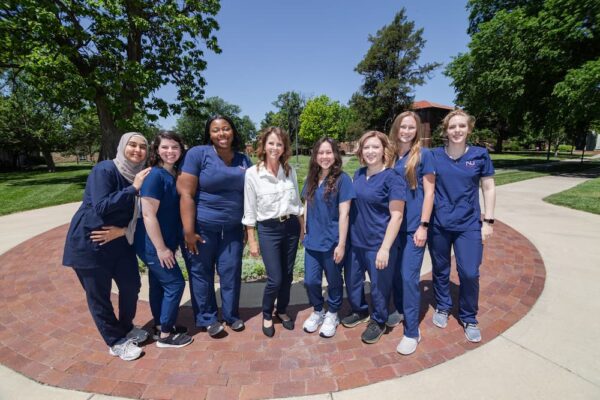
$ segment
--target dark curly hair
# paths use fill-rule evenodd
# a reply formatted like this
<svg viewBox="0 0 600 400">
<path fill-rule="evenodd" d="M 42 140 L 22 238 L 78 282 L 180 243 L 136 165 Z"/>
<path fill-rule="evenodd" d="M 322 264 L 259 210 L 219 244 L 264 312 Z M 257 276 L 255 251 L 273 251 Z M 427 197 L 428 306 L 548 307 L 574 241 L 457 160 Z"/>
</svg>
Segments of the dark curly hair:
<svg viewBox="0 0 600 400">
<path fill-rule="evenodd" d="M 317 162 L 318 151 L 323 143 L 329 143 L 332 149 L 334 157 L 334 162 L 326 178 L 325 194 L 325 200 L 328 201 L 331 194 L 336 193 L 338 180 L 342 172 L 342 159 L 338 144 L 333 138 L 325 137 L 318 140 L 313 146 L 309 163 L 308 175 L 306 179 L 306 192 L 305 199 L 311 203 L 319 184 L 319 176 L 321 169 Z"/>
<path fill-rule="evenodd" d="M 212 116 L 206 121 L 204 135 L 204 142 L 203 144 L 207 145 L 212 144 L 210 136 L 210 127 L 212 122 L 219 119 L 225 120 L 232 127 L 233 133 L 232 150 L 238 152 L 242 150 L 242 146 L 241 139 L 240 135 L 232 119 L 226 116 L 217 114 Z"/>
<path fill-rule="evenodd" d="M 150 147 L 149 166 L 152 167 L 157 166 L 162 164 L 162 160 L 159 155 L 158 150 L 163 139 L 173 140 L 178 143 L 181 149 L 181 154 L 174 166 L 175 171 L 179 171 L 179 167 L 183 157 L 185 149 L 184 144 L 182 137 L 173 131 L 167 130 L 163 130 L 158 132 L 153 141 Z"/>
</svg>

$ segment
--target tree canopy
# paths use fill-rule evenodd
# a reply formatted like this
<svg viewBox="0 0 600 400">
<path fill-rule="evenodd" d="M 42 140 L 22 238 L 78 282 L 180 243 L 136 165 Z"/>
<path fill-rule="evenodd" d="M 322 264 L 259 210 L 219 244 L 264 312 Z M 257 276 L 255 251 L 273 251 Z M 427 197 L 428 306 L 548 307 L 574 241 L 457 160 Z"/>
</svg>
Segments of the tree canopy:
<svg viewBox="0 0 600 400">
<path fill-rule="evenodd" d="M 416 29 L 413 21 L 408 21 L 404 7 L 395 16 L 392 22 L 379 30 L 375 36 L 369 36 L 371 46 L 361 62 L 357 66 L 354 70 L 364 77 L 360 91 L 354 94 L 350 102 L 357 115 L 361 116 L 364 128 L 384 130 L 390 125 L 396 114 L 411 107 L 414 97 L 414 87 L 424 84 L 426 79 L 432 71 L 440 65 L 439 63 L 428 63 L 420 65 L 418 63 L 421 52 L 426 42 L 423 38 L 423 29 Z"/>
<path fill-rule="evenodd" d="M 0 68 L 27 73 L 28 83 L 41 92 L 48 101 L 75 110 L 95 105 L 102 131 L 100 158 L 110 158 L 114 156 L 120 135 L 125 129 L 136 129 L 139 121 L 165 116 L 170 112 L 177 113 L 198 107 L 204 95 L 205 78 L 201 75 L 206 66 L 204 55 L 205 50 L 220 52 L 214 32 L 219 26 L 213 17 L 219 10 L 219 0 L 188 0 L 184 2 L 173 0 L 77 0 L 67 1 L 38 0 L 34 1 L 5 1 L 0 4 Z M 177 102 L 170 104 L 155 95 L 158 89 L 169 83 L 177 88 Z"/>
<path fill-rule="evenodd" d="M 327 95 L 322 95 L 308 100 L 300 117 L 300 123 L 299 138 L 304 143 L 310 144 L 322 137 L 327 136 L 339 140 L 344 140 L 349 122 L 349 109 L 336 101 L 332 101 Z"/>
</svg>

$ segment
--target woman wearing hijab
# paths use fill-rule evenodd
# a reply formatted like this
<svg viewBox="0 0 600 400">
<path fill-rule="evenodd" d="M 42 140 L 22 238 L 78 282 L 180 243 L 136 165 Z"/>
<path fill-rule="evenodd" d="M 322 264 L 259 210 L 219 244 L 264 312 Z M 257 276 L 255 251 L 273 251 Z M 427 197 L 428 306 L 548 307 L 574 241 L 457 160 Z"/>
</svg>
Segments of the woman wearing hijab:
<svg viewBox="0 0 600 400">
<path fill-rule="evenodd" d="M 149 333 L 134 327 L 133 320 L 135 316 L 139 290 L 141 286 L 136 254 L 132 245 L 136 223 L 139 213 L 136 197 L 150 168 L 144 169 L 148 145 L 147 140 L 138 132 L 128 132 L 121 137 L 115 159 L 100 162 L 92 170 L 87 180 L 82 204 L 72 219 L 66 240 L 62 264 L 73 268 L 85 291 L 89 309 L 99 332 L 109 347 L 109 353 L 127 361 L 137 359 L 143 350 L 137 345 L 147 339 Z M 114 238 L 107 235 L 100 241 L 91 232 L 105 229 L 112 232 L 111 227 L 125 228 L 125 235 Z M 110 299 L 112 279 L 116 282 L 119 292 L 119 316 L 116 316 Z"/>
</svg>

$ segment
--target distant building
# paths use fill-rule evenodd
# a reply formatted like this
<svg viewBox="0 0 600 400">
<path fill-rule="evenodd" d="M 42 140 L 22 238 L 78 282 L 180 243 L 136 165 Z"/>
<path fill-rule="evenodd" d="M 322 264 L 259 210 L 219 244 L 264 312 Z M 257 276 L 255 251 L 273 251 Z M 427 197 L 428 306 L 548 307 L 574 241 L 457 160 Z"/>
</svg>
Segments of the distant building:
<svg viewBox="0 0 600 400">
<path fill-rule="evenodd" d="M 440 124 L 443 119 L 450 111 L 454 110 L 454 107 L 444 105 L 424 100 L 413 102 L 411 109 L 417 113 L 421 119 L 424 128 L 423 135 L 423 140 L 422 144 L 426 147 L 431 147 L 432 139 L 432 132 L 434 132 Z"/>
</svg>

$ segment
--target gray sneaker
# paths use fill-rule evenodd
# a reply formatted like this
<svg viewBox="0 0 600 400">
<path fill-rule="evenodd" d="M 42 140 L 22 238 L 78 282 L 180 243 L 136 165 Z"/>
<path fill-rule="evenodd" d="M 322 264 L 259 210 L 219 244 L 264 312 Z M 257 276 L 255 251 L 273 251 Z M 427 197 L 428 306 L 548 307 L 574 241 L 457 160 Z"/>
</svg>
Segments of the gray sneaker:
<svg viewBox="0 0 600 400">
<path fill-rule="evenodd" d="M 447 327 L 449 314 L 448 311 L 435 309 L 434 313 L 432 318 L 433 324 L 440 328 L 445 328 Z"/>
<path fill-rule="evenodd" d="M 113 356 L 117 356 L 126 361 L 131 361 L 139 358 L 142 352 L 142 348 L 138 347 L 134 339 L 129 338 L 123 338 L 116 344 L 109 348 L 109 354 Z"/>
<path fill-rule="evenodd" d="M 134 326 L 126 335 L 127 340 L 128 339 L 132 339 L 135 343 L 140 344 L 144 342 L 148 339 L 149 335 L 147 331 L 144 330 Z"/>
<path fill-rule="evenodd" d="M 398 326 L 404 319 L 404 315 L 397 310 L 392 313 L 389 314 L 386 322 L 386 326 L 392 328 Z"/>
<path fill-rule="evenodd" d="M 479 329 L 477 324 L 471 323 L 465 323 L 464 325 L 464 329 L 465 335 L 468 341 L 470 342 L 477 343 L 481 341 L 482 339 L 481 333 Z"/>
</svg>

